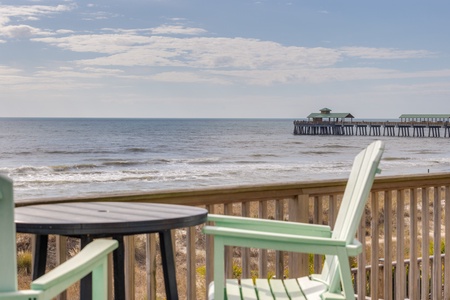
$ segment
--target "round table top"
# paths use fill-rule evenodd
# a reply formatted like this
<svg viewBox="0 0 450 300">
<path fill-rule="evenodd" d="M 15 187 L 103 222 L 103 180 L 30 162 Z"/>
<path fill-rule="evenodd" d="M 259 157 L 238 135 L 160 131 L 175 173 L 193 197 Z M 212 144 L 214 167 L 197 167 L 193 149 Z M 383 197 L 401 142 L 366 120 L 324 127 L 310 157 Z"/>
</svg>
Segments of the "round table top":
<svg viewBox="0 0 450 300">
<path fill-rule="evenodd" d="M 117 235 L 127 235 L 158 232 L 173 229 L 194 226 L 206 222 L 207 210 L 202 208 L 189 206 L 167 204 L 124 202 L 81 202 L 77 203 L 48 204 L 19 207 L 15 209 L 15 220 L 17 232 L 39 234 L 56 234 L 70 236 L 91 235 L 97 237 Z"/>
</svg>

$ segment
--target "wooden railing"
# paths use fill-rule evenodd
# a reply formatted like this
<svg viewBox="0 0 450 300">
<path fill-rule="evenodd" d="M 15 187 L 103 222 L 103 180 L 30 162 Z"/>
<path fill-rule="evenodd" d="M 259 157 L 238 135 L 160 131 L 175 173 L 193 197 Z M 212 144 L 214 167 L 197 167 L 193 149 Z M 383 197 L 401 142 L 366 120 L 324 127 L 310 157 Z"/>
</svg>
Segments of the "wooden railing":
<svg viewBox="0 0 450 300">
<path fill-rule="evenodd" d="M 450 299 L 450 255 L 437 260 L 423 259 L 438 254 L 445 254 L 445 246 L 450 244 L 450 235 L 446 235 L 446 228 L 450 228 L 450 173 L 403 176 L 381 177 L 376 178 L 366 210 L 357 234 L 364 247 L 363 253 L 351 261 L 354 272 L 355 291 L 360 299 L 367 297 L 374 299 Z M 16 203 L 21 206 L 39 203 L 85 201 L 110 201 L 155 202 L 202 206 L 212 213 L 325 224 L 333 225 L 347 180 L 324 180 L 317 181 L 267 185 L 214 188 L 197 190 L 167 191 L 129 195 L 104 195 L 97 197 L 66 199 L 38 199 Z M 305 254 L 284 253 L 253 249 L 229 249 L 226 253 L 226 271 L 228 276 L 256 277 L 297 277 L 321 271 L 322 257 Z M 213 278 L 212 239 L 203 235 L 200 227 L 174 231 L 177 253 L 177 261 L 183 264 L 177 270 L 180 299 L 206 299 L 206 286 Z M 160 299 L 164 297 L 159 268 L 157 238 L 153 235 L 147 235 L 139 238 L 145 246 L 135 244 L 137 237 L 130 237 L 127 241 L 127 297 L 133 300 L 136 287 L 145 286 L 146 299 Z M 135 250 L 143 246 L 146 259 L 144 275 L 135 272 Z"/>
</svg>

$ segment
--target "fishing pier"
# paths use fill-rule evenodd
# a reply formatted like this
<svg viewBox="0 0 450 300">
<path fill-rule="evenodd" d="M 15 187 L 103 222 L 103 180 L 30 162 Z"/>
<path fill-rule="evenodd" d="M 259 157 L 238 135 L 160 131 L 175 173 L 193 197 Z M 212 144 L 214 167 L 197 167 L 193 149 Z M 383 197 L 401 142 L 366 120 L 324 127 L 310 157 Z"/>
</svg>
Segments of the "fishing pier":
<svg viewBox="0 0 450 300">
<path fill-rule="evenodd" d="M 400 121 L 387 121 L 383 122 L 377 121 L 354 121 L 351 113 L 331 113 L 331 109 L 323 108 L 320 113 L 312 113 L 306 118 L 309 120 L 298 120 L 294 121 L 294 135 L 338 135 L 383 136 L 414 137 L 450 137 L 450 114 L 404 114 L 399 117 Z"/>
</svg>

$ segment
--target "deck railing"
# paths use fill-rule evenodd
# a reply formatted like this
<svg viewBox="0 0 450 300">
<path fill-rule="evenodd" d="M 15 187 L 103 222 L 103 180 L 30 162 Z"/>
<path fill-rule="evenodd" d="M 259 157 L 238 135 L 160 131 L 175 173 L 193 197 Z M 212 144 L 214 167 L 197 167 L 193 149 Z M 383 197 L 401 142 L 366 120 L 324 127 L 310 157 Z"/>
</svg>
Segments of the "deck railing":
<svg viewBox="0 0 450 300">
<path fill-rule="evenodd" d="M 360 300 L 366 297 L 373 299 L 450 299 L 450 256 L 445 256 L 445 246 L 450 244 L 450 235 L 446 235 L 446 228 L 450 228 L 450 173 L 405 176 L 377 177 L 367 203 L 367 207 L 357 234 L 364 247 L 363 253 L 351 261 L 354 272 L 355 292 Z M 115 201 L 171 203 L 206 207 L 212 213 L 325 224 L 333 225 L 347 180 L 324 180 L 319 181 L 236 187 L 208 188 L 198 190 L 166 191 L 129 195 L 104 195 L 96 197 L 69 199 L 51 199 L 24 201 L 16 204 L 20 206 L 39 203 L 85 201 Z M 241 249 L 233 248 L 226 251 L 226 271 L 228 276 L 256 277 L 299 277 L 321 269 L 322 257 L 303 254 L 285 253 L 254 249 Z M 177 269 L 181 299 L 206 299 L 206 285 L 213 279 L 212 239 L 204 236 L 200 226 L 174 232 L 177 261 L 185 263 Z M 138 240 L 146 246 L 136 245 L 137 237 L 129 237 L 126 242 L 127 298 L 133 300 L 136 286 L 146 285 L 146 299 L 155 299 L 164 297 L 159 268 L 157 240 L 156 235 L 146 235 Z M 137 247 L 143 247 L 146 254 L 146 267 L 144 275 L 135 272 L 135 252 Z M 443 255 L 442 259 L 421 259 L 437 255 Z M 64 253 L 64 239 L 60 239 L 62 248 Z"/>
</svg>

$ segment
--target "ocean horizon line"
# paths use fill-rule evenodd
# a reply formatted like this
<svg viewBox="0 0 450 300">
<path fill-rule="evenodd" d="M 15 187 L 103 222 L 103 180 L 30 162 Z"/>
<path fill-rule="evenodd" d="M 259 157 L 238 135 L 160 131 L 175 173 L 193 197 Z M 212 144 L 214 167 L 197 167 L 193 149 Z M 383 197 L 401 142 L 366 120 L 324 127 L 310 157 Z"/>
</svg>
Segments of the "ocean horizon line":
<svg viewBox="0 0 450 300">
<path fill-rule="evenodd" d="M 309 120 L 305 117 L 300 118 L 280 117 L 220 117 L 0 117 L 0 120 Z M 353 118 L 352 121 L 367 120 L 386 120 L 390 121 L 395 120 L 401 120 L 398 118 Z"/>
</svg>

